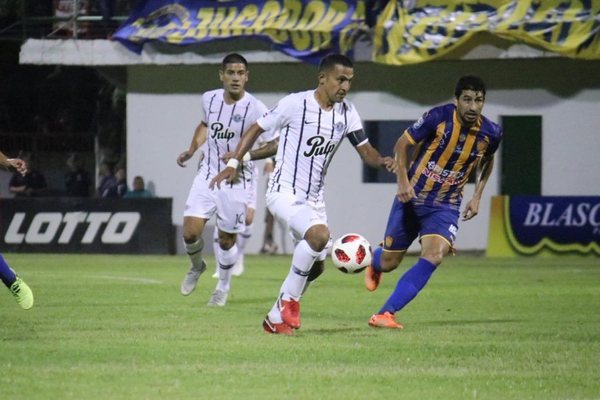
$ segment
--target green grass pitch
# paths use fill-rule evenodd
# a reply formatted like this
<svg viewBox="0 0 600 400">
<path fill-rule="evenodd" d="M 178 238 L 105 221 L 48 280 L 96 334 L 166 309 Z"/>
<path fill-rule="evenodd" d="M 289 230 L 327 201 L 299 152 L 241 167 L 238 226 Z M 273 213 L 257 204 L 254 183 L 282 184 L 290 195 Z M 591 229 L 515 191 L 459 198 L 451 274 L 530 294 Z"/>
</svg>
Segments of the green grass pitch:
<svg viewBox="0 0 600 400">
<path fill-rule="evenodd" d="M 290 256 L 246 256 L 246 272 L 234 281 L 227 307 L 214 309 L 206 305 L 215 284 L 213 258 L 194 293 L 187 297 L 180 296 L 179 285 L 188 263 L 185 256 L 159 256 L 4 254 L 8 261 L 34 289 L 35 305 L 31 311 L 21 310 L 7 290 L 0 290 L 0 399 L 420 399 L 519 399 L 600 399 L 600 258 L 490 259 L 460 255 L 448 258 L 423 292 L 396 318 L 405 324 L 403 332 L 368 328 L 367 318 L 381 307 L 402 272 L 416 260 L 408 257 L 397 271 L 385 275 L 381 287 L 372 294 L 363 289 L 363 275 L 345 275 L 335 270 L 330 262 L 321 278 L 311 287 L 302 302 L 302 327 L 293 338 L 264 334 L 260 323 L 272 304 L 289 267 Z"/>
</svg>

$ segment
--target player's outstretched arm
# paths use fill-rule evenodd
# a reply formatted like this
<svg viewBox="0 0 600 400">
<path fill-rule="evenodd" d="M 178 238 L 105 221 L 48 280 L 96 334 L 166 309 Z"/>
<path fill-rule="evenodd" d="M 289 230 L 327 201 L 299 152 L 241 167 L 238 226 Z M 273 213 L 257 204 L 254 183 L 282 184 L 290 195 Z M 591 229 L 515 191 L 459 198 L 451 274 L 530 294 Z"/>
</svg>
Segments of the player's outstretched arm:
<svg viewBox="0 0 600 400">
<path fill-rule="evenodd" d="M 478 214 L 479 206 L 482 194 L 493 169 L 494 159 L 494 155 L 489 156 L 484 156 L 477 165 L 476 170 L 476 180 L 474 193 L 472 198 L 466 203 L 462 218 L 463 221 L 470 220 Z"/>
<path fill-rule="evenodd" d="M 276 154 L 279 142 L 279 136 L 271 141 L 263 143 L 259 148 L 250 151 L 244 154 L 242 161 L 258 160 L 265 159 L 272 157 Z M 221 159 L 226 162 L 233 158 L 235 154 L 235 150 L 226 153 L 220 157 Z"/>
<path fill-rule="evenodd" d="M 207 139 L 207 126 L 205 122 L 201 122 L 196 128 L 191 142 L 189 148 L 180 154 L 177 158 L 177 164 L 181 167 L 186 168 L 186 162 L 193 156 L 197 149 L 201 147 L 205 143 Z"/>
<path fill-rule="evenodd" d="M 251 160 L 256 160 L 265 159 L 276 155 L 279 143 L 279 136 L 271 141 L 263 143 L 260 147 L 256 149 L 249 152 Z"/>
<path fill-rule="evenodd" d="M 396 168 L 396 164 L 395 160 L 391 157 L 383 157 L 368 141 L 355 147 L 360 156 L 364 163 L 374 168 L 384 168 L 390 172 L 394 172 Z"/>
</svg>

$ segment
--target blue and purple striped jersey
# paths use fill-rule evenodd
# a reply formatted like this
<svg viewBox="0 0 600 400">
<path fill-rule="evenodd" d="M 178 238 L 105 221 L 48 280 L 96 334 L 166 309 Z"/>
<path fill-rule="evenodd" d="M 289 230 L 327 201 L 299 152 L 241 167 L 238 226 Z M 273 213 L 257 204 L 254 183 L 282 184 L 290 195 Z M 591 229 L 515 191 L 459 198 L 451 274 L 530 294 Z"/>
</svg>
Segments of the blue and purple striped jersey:
<svg viewBox="0 0 600 400">
<path fill-rule="evenodd" d="M 408 176 L 416 194 L 415 204 L 442 206 L 459 210 L 462 199 L 463 189 L 473 168 L 485 154 L 491 155 L 497 150 L 502 136 L 502 130 L 500 126 L 481 115 L 476 124 L 470 127 L 461 125 L 458 118 L 455 104 L 448 104 L 431 109 L 417 121 L 405 131 L 411 143 L 418 145 L 414 159 L 408 171 Z"/>
</svg>

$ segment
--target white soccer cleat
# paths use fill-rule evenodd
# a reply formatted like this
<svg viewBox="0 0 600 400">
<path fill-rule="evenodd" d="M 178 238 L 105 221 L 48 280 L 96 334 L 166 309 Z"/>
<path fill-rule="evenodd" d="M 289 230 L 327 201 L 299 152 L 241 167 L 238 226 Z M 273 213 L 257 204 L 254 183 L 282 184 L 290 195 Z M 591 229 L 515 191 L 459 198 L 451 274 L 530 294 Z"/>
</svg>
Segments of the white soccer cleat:
<svg viewBox="0 0 600 400">
<path fill-rule="evenodd" d="M 218 289 L 216 289 L 213 293 L 208 303 L 209 306 L 221 306 L 221 307 L 226 305 L 228 294 L 229 293 Z"/>
<path fill-rule="evenodd" d="M 182 295 L 186 296 L 192 293 L 196 287 L 198 280 L 200 276 L 206 269 L 206 264 L 203 259 L 201 266 L 197 268 L 192 266 L 186 274 L 181 284 L 180 290 Z"/>
</svg>

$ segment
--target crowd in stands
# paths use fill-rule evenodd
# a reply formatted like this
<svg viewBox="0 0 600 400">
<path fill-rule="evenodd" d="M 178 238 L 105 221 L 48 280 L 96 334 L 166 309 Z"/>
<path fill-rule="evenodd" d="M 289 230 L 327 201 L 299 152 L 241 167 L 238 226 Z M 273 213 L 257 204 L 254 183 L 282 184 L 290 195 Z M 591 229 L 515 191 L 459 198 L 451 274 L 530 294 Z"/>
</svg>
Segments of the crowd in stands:
<svg viewBox="0 0 600 400">
<path fill-rule="evenodd" d="M 49 191 L 44 173 L 37 168 L 36 161 L 30 154 L 21 154 L 20 158 L 28 162 L 29 168 L 25 176 L 15 171 L 9 181 L 9 192 L 16 197 L 41 197 L 58 194 L 71 197 L 126 198 L 150 198 L 154 196 L 145 186 L 144 178 L 138 175 L 133 178 L 131 188 L 128 185 L 125 167 L 119 166 L 115 170 L 110 163 L 104 162 L 99 166 L 98 183 L 97 189 L 94 185 L 94 181 L 88 171 L 83 167 L 80 155 L 72 152 L 68 157 L 66 163 L 67 167 L 64 176 L 64 190 Z"/>
</svg>

